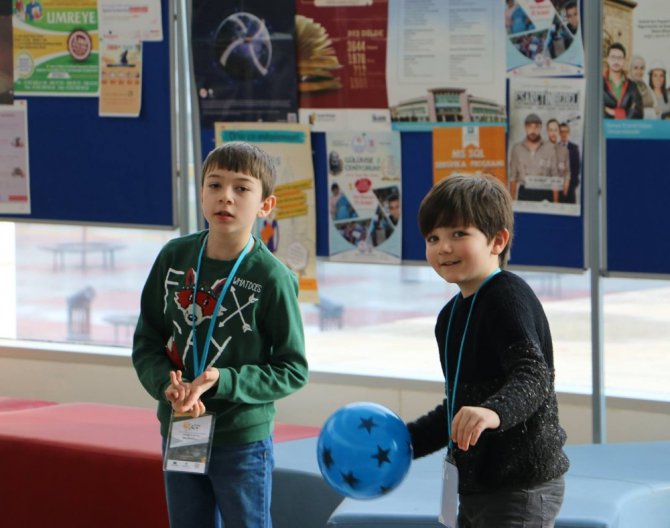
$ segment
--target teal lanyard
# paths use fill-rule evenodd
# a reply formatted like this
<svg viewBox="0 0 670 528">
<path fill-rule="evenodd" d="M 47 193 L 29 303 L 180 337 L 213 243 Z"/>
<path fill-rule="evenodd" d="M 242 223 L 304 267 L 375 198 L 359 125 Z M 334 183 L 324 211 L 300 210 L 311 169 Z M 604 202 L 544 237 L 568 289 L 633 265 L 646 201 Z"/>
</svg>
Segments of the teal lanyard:
<svg viewBox="0 0 670 528">
<path fill-rule="evenodd" d="M 458 295 L 454 296 L 454 302 L 450 314 L 445 339 L 444 354 L 445 376 L 445 404 L 447 416 L 448 442 L 448 452 L 451 453 L 453 449 L 452 433 L 451 429 L 454 415 L 457 388 L 463 350 L 470 319 L 475 303 L 478 294 L 482 287 L 492 278 L 502 270 L 498 267 L 486 278 L 478 288 L 473 297 L 467 317 L 460 344 L 454 381 L 451 397 L 449 399 L 449 381 L 448 358 L 448 346 L 453 316 L 456 310 Z"/>
<path fill-rule="evenodd" d="M 241 263 L 246 255 L 249 251 L 253 242 L 253 238 L 251 235 L 245 247 L 237 258 L 230 272 L 220 293 L 213 313 L 211 318 L 203 348 L 203 354 L 201 359 L 199 356 L 197 342 L 195 309 L 202 259 L 208 239 L 207 233 L 201 247 L 198 257 L 193 290 L 192 311 L 192 336 L 194 377 L 197 377 L 204 372 L 209 349 L 216 322 L 216 319 L 224 298 L 230 286 Z"/>
</svg>

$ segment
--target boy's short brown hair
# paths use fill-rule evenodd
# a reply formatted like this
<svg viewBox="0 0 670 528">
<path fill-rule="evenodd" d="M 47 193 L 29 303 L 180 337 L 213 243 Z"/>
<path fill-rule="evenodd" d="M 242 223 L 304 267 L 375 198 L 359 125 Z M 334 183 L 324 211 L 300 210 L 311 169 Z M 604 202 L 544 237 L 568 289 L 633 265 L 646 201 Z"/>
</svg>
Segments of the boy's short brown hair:
<svg viewBox="0 0 670 528">
<path fill-rule="evenodd" d="M 207 173 L 217 168 L 250 175 L 260 180 L 262 185 L 262 198 L 265 199 L 273 193 L 276 184 L 277 174 L 273 159 L 267 152 L 252 144 L 239 141 L 227 142 L 211 151 L 203 163 L 201 179 L 201 184 L 204 184 L 204 180 Z"/>
<path fill-rule="evenodd" d="M 506 265 L 513 236 L 514 216 L 512 206 L 512 199 L 508 191 L 497 178 L 486 175 L 452 175 L 435 185 L 422 200 L 418 213 L 419 227 L 424 238 L 434 229 L 440 227 L 472 226 L 484 233 L 489 243 L 501 229 L 507 229 L 510 235 L 508 243 L 499 256 L 500 266 Z"/>
</svg>

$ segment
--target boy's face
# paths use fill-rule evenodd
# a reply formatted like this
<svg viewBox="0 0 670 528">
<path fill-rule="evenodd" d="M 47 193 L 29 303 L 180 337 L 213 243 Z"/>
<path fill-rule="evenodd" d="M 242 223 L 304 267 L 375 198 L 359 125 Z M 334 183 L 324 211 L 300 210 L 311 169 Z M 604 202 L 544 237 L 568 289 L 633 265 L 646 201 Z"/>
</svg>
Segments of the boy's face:
<svg viewBox="0 0 670 528">
<path fill-rule="evenodd" d="M 432 230 L 426 237 L 426 257 L 428 262 L 433 268 L 445 281 L 458 285 L 464 297 L 472 295 L 489 275 L 499 266 L 499 255 L 506 245 L 509 238 L 509 233 L 506 229 L 501 231 L 489 242 L 483 232 L 473 226 L 465 227 L 438 227 Z"/>
<path fill-rule="evenodd" d="M 209 224 L 210 232 L 225 236 L 228 240 L 246 242 L 257 218 L 266 217 L 272 210 L 275 204 L 276 198 L 271 195 L 263 200 L 262 193 L 262 184 L 260 180 L 250 175 L 219 168 L 214 168 L 207 173 L 204 178 L 201 197 L 201 202 L 204 215 Z"/>
</svg>

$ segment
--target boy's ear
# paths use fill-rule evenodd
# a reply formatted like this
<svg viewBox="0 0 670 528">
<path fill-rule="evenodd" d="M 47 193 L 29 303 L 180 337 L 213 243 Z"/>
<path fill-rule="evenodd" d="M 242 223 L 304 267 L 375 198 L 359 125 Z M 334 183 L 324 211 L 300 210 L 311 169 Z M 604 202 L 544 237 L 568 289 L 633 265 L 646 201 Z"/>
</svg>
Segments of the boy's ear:
<svg viewBox="0 0 670 528">
<path fill-rule="evenodd" d="M 261 206 L 258 213 L 258 218 L 263 218 L 267 217 L 276 205 L 276 195 L 270 195 L 262 201 Z"/>
<path fill-rule="evenodd" d="M 506 227 L 496 233 L 493 238 L 493 243 L 491 253 L 494 255 L 499 255 L 504 249 L 509 241 L 510 235 L 509 231 Z"/>
</svg>

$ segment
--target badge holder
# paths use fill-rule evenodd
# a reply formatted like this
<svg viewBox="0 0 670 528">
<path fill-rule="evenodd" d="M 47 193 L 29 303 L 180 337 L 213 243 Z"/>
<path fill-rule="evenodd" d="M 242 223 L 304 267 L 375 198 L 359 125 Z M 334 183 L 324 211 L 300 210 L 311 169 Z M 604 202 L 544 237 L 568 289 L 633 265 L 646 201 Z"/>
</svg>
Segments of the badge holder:
<svg viewBox="0 0 670 528">
<path fill-rule="evenodd" d="M 173 412 L 170 422 L 164 458 L 164 471 L 171 471 L 202 474 L 206 474 L 209 466 L 214 429 L 215 419 L 214 413 L 208 412 L 197 418 L 192 418 L 188 413 L 177 413 Z"/>
<path fill-rule="evenodd" d="M 457 528 L 458 500 L 458 471 L 455 461 L 451 455 L 448 453 L 445 457 L 443 467 L 443 479 L 442 496 L 439 521 L 442 525 L 448 528 Z"/>
</svg>

